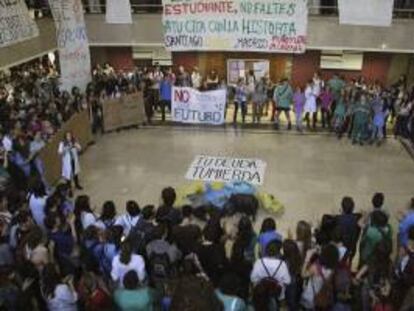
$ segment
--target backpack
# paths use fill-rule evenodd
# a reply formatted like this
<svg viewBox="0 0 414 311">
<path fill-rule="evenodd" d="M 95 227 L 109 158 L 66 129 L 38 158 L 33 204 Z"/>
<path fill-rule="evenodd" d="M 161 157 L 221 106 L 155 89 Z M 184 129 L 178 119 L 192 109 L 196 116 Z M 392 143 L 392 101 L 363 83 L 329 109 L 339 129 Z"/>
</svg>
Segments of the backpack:
<svg viewBox="0 0 414 311">
<path fill-rule="evenodd" d="M 386 254 L 391 255 L 392 251 L 392 239 L 387 236 L 385 231 L 383 229 L 379 228 L 376 229 L 381 233 L 382 238 L 377 244 L 375 247 L 376 249 L 380 249 L 382 254 L 383 253 Z"/>
<path fill-rule="evenodd" d="M 321 310 L 329 310 L 334 304 L 334 288 L 333 275 L 327 278 L 323 275 L 322 269 L 319 266 L 319 274 L 322 278 L 323 282 L 322 287 L 316 294 L 314 289 L 315 294 L 314 299 L 314 305 L 316 309 Z M 312 285 L 313 287 L 313 282 Z"/>
<path fill-rule="evenodd" d="M 151 280 L 163 280 L 167 279 L 171 276 L 172 272 L 172 269 L 169 257 L 167 253 L 154 253 L 156 252 L 152 253 L 149 259 Z"/>
<path fill-rule="evenodd" d="M 334 290 L 337 302 L 348 303 L 351 301 L 352 297 L 352 274 L 349 267 L 345 264 L 341 264 L 337 269 L 335 272 L 334 279 Z"/>
<path fill-rule="evenodd" d="M 260 260 L 263 267 L 267 275 L 266 277 L 260 280 L 260 281 L 256 286 L 256 288 L 261 288 L 265 290 L 269 294 L 277 299 L 280 295 L 282 290 L 282 286 L 279 282 L 275 277 L 277 274 L 283 262 L 281 259 L 280 262 L 277 268 L 273 274 L 270 273 L 263 260 L 263 258 L 260 259 Z"/>
</svg>

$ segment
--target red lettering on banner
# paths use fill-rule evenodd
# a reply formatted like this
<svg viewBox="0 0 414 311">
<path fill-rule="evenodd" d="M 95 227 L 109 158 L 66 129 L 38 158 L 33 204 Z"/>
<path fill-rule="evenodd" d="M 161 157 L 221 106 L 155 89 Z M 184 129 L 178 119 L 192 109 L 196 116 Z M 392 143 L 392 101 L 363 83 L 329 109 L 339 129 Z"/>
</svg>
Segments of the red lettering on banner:
<svg viewBox="0 0 414 311">
<path fill-rule="evenodd" d="M 175 90 L 174 95 L 174 100 L 177 101 L 185 103 L 188 103 L 190 99 L 190 93 L 186 90 Z"/>
</svg>

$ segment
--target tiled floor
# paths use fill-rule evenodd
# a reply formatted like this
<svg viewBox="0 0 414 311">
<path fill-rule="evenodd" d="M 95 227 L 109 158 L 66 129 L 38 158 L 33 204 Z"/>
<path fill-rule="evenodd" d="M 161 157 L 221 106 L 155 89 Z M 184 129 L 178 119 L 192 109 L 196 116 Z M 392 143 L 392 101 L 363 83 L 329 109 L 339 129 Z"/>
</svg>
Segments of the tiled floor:
<svg viewBox="0 0 414 311">
<path fill-rule="evenodd" d="M 263 189 L 277 196 L 286 206 L 286 211 L 277 222 L 284 233 L 290 228 L 294 228 L 298 220 L 305 219 L 315 222 L 322 214 L 338 211 L 340 201 L 343 195 L 353 195 L 358 209 L 369 209 L 372 194 L 378 190 L 386 194 L 386 204 L 392 213 L 406 206 L 410 197 L 414 196 L 414 162 L 398 141 L 390 138 L 382 147 L 367 146 L 363 147 L 351 145 L 348 140 L 339 140 L 326 134 L 320 135 L 300 135 L 293 132 L 281 132 L 216 128 L 197 129 L 189 127 L 149 127 L 140 129 L 107 134 L 97 140 L 97 144 L 91 147 L 81 159 L 83 171 L 81 177 L 86 190 L 99 211 L 104 200 L 114 200 L 118 205 L 118 210 L 123 210 L 126 200 L 135 198 L 142 206 L 149 203 L 158 204 L 161 189 L 166 186 L 178 186 L 186 182 L 184 176 L 194 156 L 200 154 L 258 158 L 268 162 Z"/>
</svg>

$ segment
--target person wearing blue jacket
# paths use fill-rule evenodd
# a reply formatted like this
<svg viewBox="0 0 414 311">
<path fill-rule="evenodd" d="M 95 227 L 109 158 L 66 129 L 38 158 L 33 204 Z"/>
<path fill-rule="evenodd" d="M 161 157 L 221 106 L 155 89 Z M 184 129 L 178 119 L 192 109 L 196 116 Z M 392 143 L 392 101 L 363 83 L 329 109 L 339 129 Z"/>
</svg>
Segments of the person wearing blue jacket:
<svg viewBox="0 0 414 311">
<path fill-rule="evenodd" d="M 173 78 L 173 76 L 169 74 L 165 74 L 160 84 L 160 92 L 162 120 L 164 123 L 165 119 L 165 109 L 167 106 L 170 112 L 171 110 L 171 105 L 172 87 L 174 83 Z"/>
</svg>

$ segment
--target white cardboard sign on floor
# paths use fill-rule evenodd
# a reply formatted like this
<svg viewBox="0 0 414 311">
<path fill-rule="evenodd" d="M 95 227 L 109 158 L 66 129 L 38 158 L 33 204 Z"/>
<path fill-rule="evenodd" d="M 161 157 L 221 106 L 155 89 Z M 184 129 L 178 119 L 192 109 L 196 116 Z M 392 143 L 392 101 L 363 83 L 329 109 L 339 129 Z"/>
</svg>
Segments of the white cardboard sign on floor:
<svg viewBox="0 0 414 311">
<path fill-rule="evenodd" d="M 186 179 L 192 180 L 228 182 L 237 181 L 242 181 L 250 183 L 254 185 L 262 185 L 264 181 L 264 177 L 267 163 L 259 159 L 237 158 L 215 156 L 201 155 L 197 155 L 191 164 L 186 174 Z"/>
</svg>

